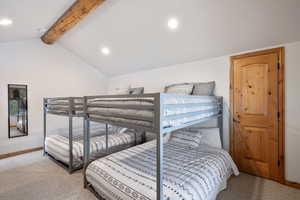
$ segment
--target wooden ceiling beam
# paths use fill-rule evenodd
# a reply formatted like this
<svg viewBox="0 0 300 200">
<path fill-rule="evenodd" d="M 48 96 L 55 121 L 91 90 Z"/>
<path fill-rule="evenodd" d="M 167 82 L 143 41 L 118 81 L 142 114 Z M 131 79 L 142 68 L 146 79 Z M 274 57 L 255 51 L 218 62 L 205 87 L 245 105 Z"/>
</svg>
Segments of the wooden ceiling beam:
<svg viewBox="0 0 300 200">
<path fill-rule="evenodd" d="M 102 4 L 105 0 L 78 0 L 53 24 L 50 28 L 41 38 L 42 41 L 47 44 L 52 44 L 66 32 L 72 28 L 78 23 L 86 16 L 90 13 L 90 11 L 96 8 Z"/>
</svg>

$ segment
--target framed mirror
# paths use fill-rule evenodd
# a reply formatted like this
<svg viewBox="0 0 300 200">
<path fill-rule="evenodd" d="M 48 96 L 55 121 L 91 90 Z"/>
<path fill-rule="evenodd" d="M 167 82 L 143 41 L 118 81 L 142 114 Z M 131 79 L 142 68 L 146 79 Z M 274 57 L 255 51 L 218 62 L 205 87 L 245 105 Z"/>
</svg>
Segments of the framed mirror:
<svg viewBox="0 0 300 200">
<path fill-rule="evenodd" d="M 27 93 L 27 85 L 9 84 L 8 87 L 8 137 L 11 138 L 26 136 L 28 135 L 28 114 Z"/>
</svg>

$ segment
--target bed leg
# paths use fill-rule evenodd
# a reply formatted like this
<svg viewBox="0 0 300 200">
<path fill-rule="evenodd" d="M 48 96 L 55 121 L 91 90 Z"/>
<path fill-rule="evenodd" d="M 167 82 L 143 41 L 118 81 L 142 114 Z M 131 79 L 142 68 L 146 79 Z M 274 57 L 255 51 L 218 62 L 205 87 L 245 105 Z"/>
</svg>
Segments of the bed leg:
<svg viewBox="0 0 300 200">
<path fill-rule="evenodd" d="M 47 118 L 46 113 L 47 115 L 46 110 L 47 99 L 45 97 L 43 100 L 43 132 L 44 136 L 43 141 L 43 156 L 47 155 L 46 154 L 45 146 L 46 134 L 46 123 L 47 119 L 46 121 Z"/>
<path fill-rule="evenodd" d="M 86 170 L 89 163 L 90 158 L 89 157 L 90 151 L 89 153 L 90 149 L 90 141 L 88 140 L 90 140 L 89 136 L 90 138 L 90 124 L 89 120 L 86 120 L 85 118 L 84 133 L 84 163 L 83 174 L 84 184 L 84 188 L 87 188 L 88 184 L 86 176 Z"/>
<path fill-rule="evenodd" d="M 146 131 L 143 131 L 142 138 L 142 143 L 145 143 L 146 141 Z"/>
<path fill-rule="evenodd" d="M 106 153 L 108 153 L 108 124 L 106 124 Z"/>
<path fill-rule="evenodd" d="M 162 200 L 163 194 L 163 137 L 161 135 L 163 134 L 159 134 L 157 140 L 157 175 L 156 179 L 157 195 L 157 200 Z"/>
<path fill-rule="evenodd" d="M 224 115 L 223 110 L 224 110 L 223 107 L 223 98 L 221 98 L 219 99 L 220 107 L 220 116 L 218 118 L 218 125 L 220 133 L 221 143 L 223 149 L 224 147 L 224 143 L 223 138 L 224 140 L 223 133 L 223 113 Z"/>
<path fill-rule="evenodd" d="M 134 131 L 134 146 L 138 145 L 137 144 L 137 133 L 138 132 Z"/>
<path fill-rule="evenodd" d="M 69 118 L 69 173 L 71 174 L 73 171 L 73 150 L 72 152 L 73 148 L 73 121 L 71 115 Z"/>
</svg>

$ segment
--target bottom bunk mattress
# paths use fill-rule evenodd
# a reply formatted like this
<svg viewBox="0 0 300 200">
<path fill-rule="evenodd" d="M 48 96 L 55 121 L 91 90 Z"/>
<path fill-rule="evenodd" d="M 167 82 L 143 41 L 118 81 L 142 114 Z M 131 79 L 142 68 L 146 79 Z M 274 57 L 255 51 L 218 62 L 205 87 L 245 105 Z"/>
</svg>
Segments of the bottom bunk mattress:
<svg viewBox="0 0 300 200">
<path fill-rule="evenodd" d="M 172 141 L 164 144 L 164 178 L 163 182 L 164 194 L 164 199 L 173 200 L 215 200 L 219 192 L 225 189 L 228 178 L 233 174 L 238 175 L 238 170 L 228 153 L 224 150 L 203 145 L 194 148 Z M 108 156 L 94 161 L 89 165 L 86 171 L 86 178 L 96 192 L 102 197 L 107 200 L 156 200 L 156 142 L 152 141 L 141 145 L 137 146 Z"/>
<path fill-rule="evenodd" d="M 57 160 L 58 160 L 68 165 L 69 163 L 69 138 L 61 135 L 51 135 L 46 138 L 45 143 L 45 151 Z M 123 133 L 110 133 L 108 136 L 108 148 L 110 152 L 114 152 L 128 148 L 133 146 L 142 142 L 142 133 L 128 130 Z M 106 138 L 105 134 L 100 136 L 94 136 L 90 138 L 90 151 L 91 159 L 95 159 L 101 157 L 106 150 Z M 83 157 L 84 153 L 83 146 L 83 137 L 78 137 L 75 139 L 73 139 L 73 167 L 80 167 L 83 163 Z"/>
</svg>

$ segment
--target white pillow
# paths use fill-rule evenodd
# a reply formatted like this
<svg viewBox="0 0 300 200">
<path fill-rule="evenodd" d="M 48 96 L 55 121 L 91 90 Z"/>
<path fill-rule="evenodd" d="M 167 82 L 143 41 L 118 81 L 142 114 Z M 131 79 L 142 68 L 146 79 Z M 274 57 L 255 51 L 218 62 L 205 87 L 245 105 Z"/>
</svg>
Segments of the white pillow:
<svg viewBox="0 0 300 200">
<path fill-rule="evenodd" d="M 202 136 L 201 140 L 201 144 L 209 145 L 209 146 L 217 148 L 222 148 L 222 144 L 221 141 L 219 128 L 202 128 L 198 130 L 200 131 Z"/>
<path fill-rule="evenodd" d="M 109 129 L 113 134 L 116 133 L 125 133 L 123 132 L 127 131 L 128 128 L 121 127 L 112 125 L 112 126 L 109 127 Z"/>
<path fill-rule="evenodd" d="M 171 134 L 173 133 L 169 132 L 167 133 L 165 133 L 163 137 L 164 137 L 164 141 L 167 142 L 171 139 Z"/>
<path fill-rule="evenodd" d="M 192 93 L 194 85 L 191 83 L 180 83 L 178 84 L 173 84 L 165 87 L 165 93 L 184 94 L 189 95 Z"/>
</svg>

